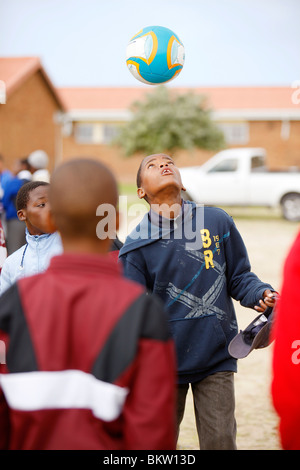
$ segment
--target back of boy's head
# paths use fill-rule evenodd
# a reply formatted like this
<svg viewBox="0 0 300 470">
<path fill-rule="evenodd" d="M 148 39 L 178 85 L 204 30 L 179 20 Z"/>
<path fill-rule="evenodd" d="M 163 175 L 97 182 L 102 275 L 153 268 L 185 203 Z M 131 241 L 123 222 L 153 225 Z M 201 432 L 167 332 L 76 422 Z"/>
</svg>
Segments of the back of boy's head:
<svg viewBox="0 0 300 470">
<path fill-rule="evenodd" d="M 118 192 L 117 183 L 112 173 L 105 165 L 98 161 L 92 159 L 80 158 L 69 161 L 59 166 L 52 174 L 49 195 L 50 205 L 53 218 L 56 226 L 62 236 L 74 238 L 85 237 L 92 238 L 96 238 L 96 227 L 100 217 L 96 215 L 97 207 L 102 204 L 108 204 L 115 209 L 118 201 Z"/>
<path fill-rule="evenodd" d="M 27 206 L 30 196 L 31 191 L 41 186 L 49 186 L 49 183 L 41 181 L 31 181 L 26 183 L 19 189 L 19 190 L 17 194 L 16 201 L 16 209 L 17 211 L 28 208 L 27 207 Z"/>
</svg>

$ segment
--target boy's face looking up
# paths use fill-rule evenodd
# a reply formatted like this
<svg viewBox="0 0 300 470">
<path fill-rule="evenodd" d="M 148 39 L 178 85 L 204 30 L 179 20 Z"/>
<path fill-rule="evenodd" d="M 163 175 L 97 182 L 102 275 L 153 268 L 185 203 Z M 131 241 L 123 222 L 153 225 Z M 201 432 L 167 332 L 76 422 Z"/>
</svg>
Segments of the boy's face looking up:
<svg viewBox="0 0 300 470">
<path fill-rule="evenodd" d="M 172 191 L 176 195 L 180 195 L 182 189 L 184 190 L 181 179 L 181 175 L 172 158 L 164 154 L 158 154 L 154 155 L 151 155 L 145 158 L 142 162 L 139 173 L 139 183 L 138 194 L 139 198 L 145 198 L 150 204 L 159 197 L 160 194 L 164 191 Z"/>
<path fill-rule="evenodd" d="M 50 219 L 49 214 L 50 210 L 48 198 L 48 193 L 49 189 L 48 185 L 43 185 L 36 188 L 30 191 L 28 200 L 26 208 L 22 209 L 18 211 L 18 218 L 26 223 L 26 227 L 31 235 L 40 235 L 46 233 L 52 233 L 54 228 L 50 224 Z"/>
</svg>

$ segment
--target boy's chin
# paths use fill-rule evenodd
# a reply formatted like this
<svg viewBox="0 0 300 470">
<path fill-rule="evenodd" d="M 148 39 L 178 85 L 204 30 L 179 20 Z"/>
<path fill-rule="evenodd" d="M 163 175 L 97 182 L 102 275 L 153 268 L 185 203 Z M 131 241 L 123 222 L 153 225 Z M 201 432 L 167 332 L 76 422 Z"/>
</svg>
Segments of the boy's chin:
<svg viewBox="0 0 300 470">
<path fill-rule="evenodd" d="M 181 193 L 182 188 L 182 184 L 180 184 L 176 181 L 172 181 L 170 178 L 170 180 L 162 183 L 160 187 L 160 192 L 164 190 L 167 191 L 168 191 L 169 189 L 170 193 L 174 193 L 174 196 L 176 196 Z"/>
</svg>

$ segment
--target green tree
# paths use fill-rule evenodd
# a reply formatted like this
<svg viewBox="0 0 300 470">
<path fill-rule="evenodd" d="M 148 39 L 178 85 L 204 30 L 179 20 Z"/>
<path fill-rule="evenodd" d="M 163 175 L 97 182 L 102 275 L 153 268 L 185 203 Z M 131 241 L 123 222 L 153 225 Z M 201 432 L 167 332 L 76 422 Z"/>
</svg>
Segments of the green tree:
<svg viewBox="0 0 300 470">
<path fill-rule="evenodd" d="M 130 156 L 137 152 L 142 152 L 148 154 L 164 152 L 177 152 L 175 150 L 199 148 L 210 150 L 218 150 L 224 146 L 224 135 L 211 119 L 211 111 L 205 107 L 205 97 L 191 93 L 179 94 L 169 90 L 164 86 L 160 86 L 152 93 L 148 93 L 144 101 L 132 103 L 132 118 L 127 124 L 121 127 L 117 138 L 114 142 L 122 147 L 126 156 Z"/>
</svg>

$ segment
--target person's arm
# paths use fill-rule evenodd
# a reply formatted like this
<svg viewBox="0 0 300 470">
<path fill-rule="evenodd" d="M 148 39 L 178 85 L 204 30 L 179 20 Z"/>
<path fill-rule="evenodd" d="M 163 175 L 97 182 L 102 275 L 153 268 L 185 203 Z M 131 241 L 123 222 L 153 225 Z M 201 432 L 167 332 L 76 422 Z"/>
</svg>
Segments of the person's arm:
<svg viewBox="0 0 300 470">
<path fill-rule="evenodd" d="M 1 275 L 1 270 L 5 260 L 6 260 L 7 256 L 7 250 L 6 245 L 4 232 L 1 221 L 0 222 L 0 273 Z"/>
<path fill-rule="evenodd" d="M 271 389 L 272 393 L 273 403 L 280 419 L 280 435 L 283 448 L 287 450 L 298 450 L 300 445 L 299 423 L 300 421 L 300 350 L 300 292 L 299 288 L 300 282 L 300 232 L 290 251 L 285 263 L 283 275 L 283 280 L 280 297 L 275 310 L 275 319 L 272 334 L 274 341 L 272 366 L 273 370 L 273 376 Z"/>
<path fill-rule="evenodd" d="M 6 362 L 6 354 L 8 341 L 7 336 L 0 328 L 0 450 L 4 450 L 8 449 L 10 432 L 9 409 L 8 405 L 3 392 L 1 385 L 1 375 L 7 373 Z"/>
<path fill-rule="evenodd" d="M 10 287 L 12 283 L 10 274 L 9 263 L 8 259 L 6 259 L 3 264 L 1 271 L 0 278 L 0 295 L 1 295 Z"/>
<path fill-rule="evenodd" d="M 1 388 L 1 383 L 0 386 L 0 450 L 4 450 L 8 449 L 9 437 L 9 411 L 8 406 Z M 1 364 L 0 366 L 0 372 L 1 370 Z"/>
<path fill-rule="evenodd" d="M 146 267 L 141 265 L 140 257 L 136 251 L 130 252 L 120 257 L 120 261 L 123 266 L 123 272 L 126 278 L 136 282 L 146 287 L 147 288 L 151 288 L 147 279 Z"/>
<path fill-rule="evenodd" d="M 259 305 L 258 305 L 254 307 L 258 312 L 263 312 L 269 307 L 274 308 L 279 297 L 277 292 L 272 291 L 268 289 L 263 292 L 262 300 L 259 300 Z"/>
<path fill-rule="evenodd" d="M 143 324 L 134 366 L 134 375 L 131 388 L 124 409 L 124 428 L 126 449 L 143 450 L 175 450 L 175 413 L 176 375 L 175 352 L 172 340 L 169 331 L 165 315 L 160 302 L 150 294 L 145 299 L 145 304 L 141 313 L 143 317 Z"/>
<path fill-rule="evenodd" d="M 9 292 L 0 297 L 0 303 L 0 450 L 5 450 L 9 448 L 10 433 L 10 429 L 9 408 L 2 389 L 1 384 L 1 376 L 8 372 L 6 363 L 6 359 L 8 347 L 8 335 L 5 330 L 6 330 L 10 320 L 10 316 L 12 308 L 12 298 L 13 296 L 11 292 Z"/>
<path fill-rule="evenodd" d="M 234 299 L 239 301 L 243 306 L 252 308 L 257 307 L 256 311 L 264 311 L 267 304 L 273 305 L 274 301 L 267 298 L 274 290 L 270 284 L 262 282 L 257 276 L 256 274 L 251 271 L 251 267 L 246 247 L 242 238 L 234 223 L 232 223 L 229 236 L 225 242 L 225 247 L 227 270 L 227 275 L 228 289 L 230 294 Z M 260 300 L 266 299 L 265 303 L 261 304 Z"/>
</svg>

